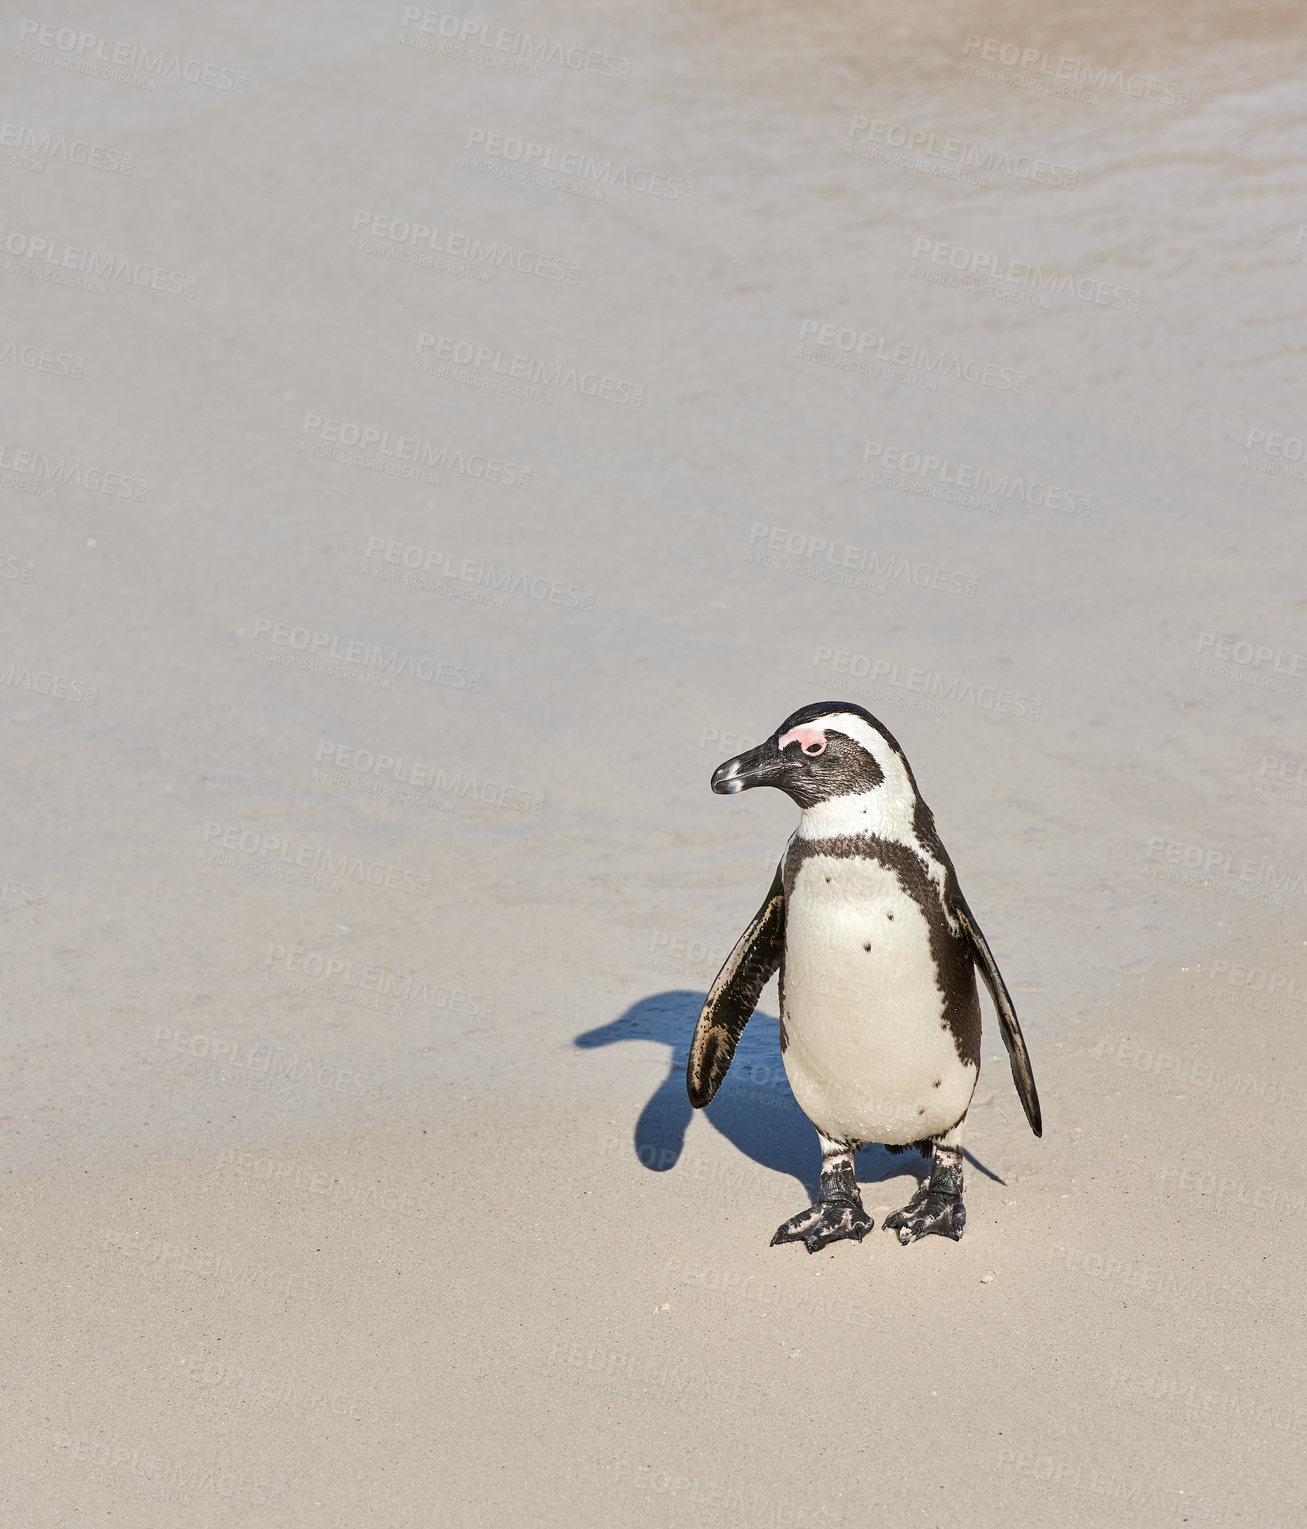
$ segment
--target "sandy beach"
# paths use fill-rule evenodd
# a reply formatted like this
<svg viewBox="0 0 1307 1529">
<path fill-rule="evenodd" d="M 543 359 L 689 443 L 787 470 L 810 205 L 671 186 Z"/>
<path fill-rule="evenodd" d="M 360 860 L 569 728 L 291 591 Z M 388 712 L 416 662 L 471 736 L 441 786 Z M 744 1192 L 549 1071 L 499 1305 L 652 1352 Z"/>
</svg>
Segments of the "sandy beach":
<svg viewBox="0 0 1307 1529">
<path fill-rule="evenodd" d="M 684 6 L 533 0 L 488 6 L 33 4 L 4 23 L 0 244 L 4 629 L 0 694 L 8 802 L 0 897 L 6 977 L 0 1522 L 26 1526 L 553 1526 L 1018 1529 L 1301 1523 L 1307 1420 L 1300 1265 L 1307 1248 L 1307 591 L 1304 574 L 1307 28 L 1289 4 Z M 798 813 L 779 791 L 713 796 L 711 770 L 813 700 L 855 701 L 898 736 L 1016 1001 L 1043 1103 L 1043 1139 L 1027 1129 L 987 998 L 980 1079 L 967 1123 L 966 1236 L 900 1245 L 881 1223 L 913 1193 L 920 1160 L 866 1148 L 857 1175 L 876 1230 L 813 1255 L 768 1240 L 815 1193 L 820 1153 L 782 1068 L 773 981 L 710 1108 L 691 1110 L 683 1070 L 704 993 L 764 894 Z"/>
</svg>

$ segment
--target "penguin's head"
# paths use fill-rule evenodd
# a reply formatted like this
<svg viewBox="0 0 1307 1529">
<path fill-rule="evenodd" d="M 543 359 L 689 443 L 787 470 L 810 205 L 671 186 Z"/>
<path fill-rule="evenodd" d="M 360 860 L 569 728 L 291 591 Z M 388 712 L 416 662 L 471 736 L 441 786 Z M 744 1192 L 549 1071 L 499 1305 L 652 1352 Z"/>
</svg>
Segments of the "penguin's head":
<svg viewBox="0 0 1307 1529">
<path fill-rule="evenodd" d="M 730 794 L 757 786 L 773 786 L 785 792 L 805 811 L 842 798 L 866 800 L 875 792 L 881 809 L 901 803 L 911 812 L 917 793 L 910 767 L 897 742 L 884 726 L 864 708 L 844 702 L 814 703 L 791 714 L 762 745 L 721 764 L 710 777 L 713 792 Z"/>
</svg>

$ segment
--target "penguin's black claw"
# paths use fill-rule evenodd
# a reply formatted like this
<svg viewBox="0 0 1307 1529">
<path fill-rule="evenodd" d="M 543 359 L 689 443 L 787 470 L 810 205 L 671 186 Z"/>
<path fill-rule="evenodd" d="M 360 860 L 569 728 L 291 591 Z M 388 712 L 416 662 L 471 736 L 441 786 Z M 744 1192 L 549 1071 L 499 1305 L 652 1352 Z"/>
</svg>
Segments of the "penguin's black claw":
<svg viewBox="0 0 1307 1529">
<path fill-rule="evenodd" d="M 860 1203 L 841 1201 L 815 1204 L 782 1224 L 771 1240 L 771 1246 L 793 1241 L 802 1241 L 810 1253 L 815 1253 L 833 1241 L 850 1238 L 860 1242 L 875 1225 Z"/>
<path fill-rule="evenodd" d="M 960 1193 L 953 1193 L 924 1186 L 913 1198 L 906 1207 L 888 1216 L 883 1223 L 884 1229 L 897 1231 L 899 1243 L 904 1246 L 926 1235 L 935 1234 L 946 1236 L 956 1241 L 962 1237 L 966 1218 L 965 1206 Z"/>
</svg>

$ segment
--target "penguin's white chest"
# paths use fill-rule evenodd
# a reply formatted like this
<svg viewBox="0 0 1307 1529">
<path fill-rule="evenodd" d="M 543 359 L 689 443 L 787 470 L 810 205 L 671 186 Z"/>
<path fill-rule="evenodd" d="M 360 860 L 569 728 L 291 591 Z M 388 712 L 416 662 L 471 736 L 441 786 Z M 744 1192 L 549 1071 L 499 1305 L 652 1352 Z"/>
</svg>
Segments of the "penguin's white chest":
<svg viewBox="0 0 1307 1529">
<path fill-rule="evenodd" d="M 920 905 L 904 892 L 895 873 L 875 860 L 814 854 L 802 860 L 786 905 L 784 990 L 782 1010 L 786 1039 L 784 1063 L 797 1102 L 822 1133 L 832 1139 L 904 1144 L 941 1134 L 957 1122 L 969 1104 L 979 1068 L 961 1061 L 954 1038 L 944 1022 L 944 1001 L 930 944 L 930 929 Z"/>
</svg>

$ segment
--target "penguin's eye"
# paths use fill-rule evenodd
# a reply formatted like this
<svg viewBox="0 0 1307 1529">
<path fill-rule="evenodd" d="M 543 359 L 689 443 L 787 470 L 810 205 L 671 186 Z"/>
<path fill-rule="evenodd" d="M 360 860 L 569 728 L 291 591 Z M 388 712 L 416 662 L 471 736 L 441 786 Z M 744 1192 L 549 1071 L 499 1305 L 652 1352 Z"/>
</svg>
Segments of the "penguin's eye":
<svg viewBox="0 0 1307 1529">
<path fill-rule="evenodd" d="M 782 753 L 794 743 L 798 743 L 803 754 L 814 757 L 823 753 L 827 746 L 827 738 L 823 729 L 812 726 L 802 726 L 791 729 L 777 739 L 777 747 Z"/>
</svg>

